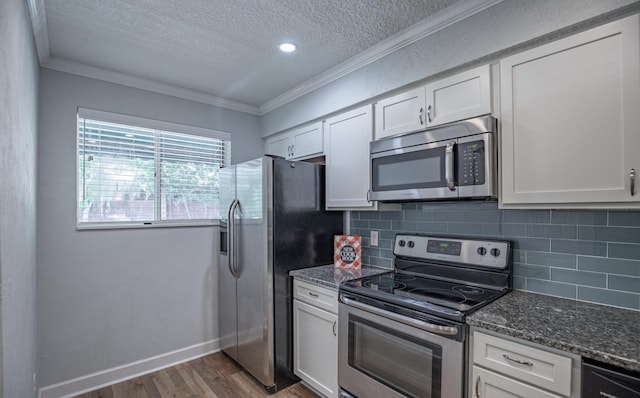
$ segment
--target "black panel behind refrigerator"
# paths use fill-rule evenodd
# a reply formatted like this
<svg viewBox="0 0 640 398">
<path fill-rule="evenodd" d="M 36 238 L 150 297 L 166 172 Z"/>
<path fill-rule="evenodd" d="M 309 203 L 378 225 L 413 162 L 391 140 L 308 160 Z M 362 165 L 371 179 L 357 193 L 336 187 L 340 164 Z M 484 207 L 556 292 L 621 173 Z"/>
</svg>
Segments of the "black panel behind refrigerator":
<svg viewBox="0 0 640 398">
<path fill-rule="evenodd" d="M 273 247 L 274 281 L 276 389 L 280 390 L 298 379 L 293 373 L 293 336 L 292 281 L 288 274 L 291 270 L 333 263 L 333 236 L 343 233 L 343 211 L 325 211 L 325 165 L 290 161 L 277 158 L 273 160 Z"/>
</svg>

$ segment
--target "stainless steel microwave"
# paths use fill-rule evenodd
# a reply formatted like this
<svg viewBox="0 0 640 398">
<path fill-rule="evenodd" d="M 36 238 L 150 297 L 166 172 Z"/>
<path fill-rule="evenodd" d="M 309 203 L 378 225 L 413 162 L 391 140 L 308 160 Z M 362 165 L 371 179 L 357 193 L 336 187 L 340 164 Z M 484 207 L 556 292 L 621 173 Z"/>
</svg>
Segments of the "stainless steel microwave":
<svg viewBox="0 0 640 398">
<path fill-rule="evenodd" d="M 488 198 L 495 197 L 497 193 L 497 155 L 496 144 L 497 120 L 489 115 L 449 124 L 418 132 L 381 139 L 370 143 L 371 184 L 370 199 L 383 202 L 396 202 Z"/>
</svg>

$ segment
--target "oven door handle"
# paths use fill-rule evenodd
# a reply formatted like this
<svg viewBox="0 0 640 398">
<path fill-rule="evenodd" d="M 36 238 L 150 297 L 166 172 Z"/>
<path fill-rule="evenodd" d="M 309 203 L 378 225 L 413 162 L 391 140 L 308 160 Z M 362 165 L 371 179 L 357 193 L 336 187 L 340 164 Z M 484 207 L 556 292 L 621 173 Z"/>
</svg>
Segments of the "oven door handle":
<svg viewBox="0 0 640 398">
<path fill-rule="evenodd" d="M 450 336 L 458 334 L 458 328 L 456 327 L 438 325 L 426 322 L 402 315 L 380 309 L 348 298 L 342 295 L 341 300 L 344 304 L 393 320 L 399 322 L 436 334 L 443 335 L 448 335 Z"/>
</svg>

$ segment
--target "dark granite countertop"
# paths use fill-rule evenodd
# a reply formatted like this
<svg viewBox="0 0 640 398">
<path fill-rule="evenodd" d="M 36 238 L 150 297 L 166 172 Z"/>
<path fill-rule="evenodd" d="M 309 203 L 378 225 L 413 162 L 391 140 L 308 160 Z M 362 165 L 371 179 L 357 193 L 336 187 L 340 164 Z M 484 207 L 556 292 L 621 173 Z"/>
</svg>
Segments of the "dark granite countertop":
<svg viewBox="0 0 640 398">
<path fill-rule="evenodd" d="M 519 291 L 513 291 L 467 317 L 467 324 L 558 349 L 634 371 L 640 371 L 640 312 Z"/>
<path fill-rule="evenodd" d="M 320 285 L 335 289 L 337 289 L 340 283 L 344 281 L 391 271 L 391 269 L 363 265 L 360 270 L 348 269 L 336 269 L 331 263 L 330 265 L 326 265 L 290 271 L 290 275 L 295 278 Z"/>
</svg>

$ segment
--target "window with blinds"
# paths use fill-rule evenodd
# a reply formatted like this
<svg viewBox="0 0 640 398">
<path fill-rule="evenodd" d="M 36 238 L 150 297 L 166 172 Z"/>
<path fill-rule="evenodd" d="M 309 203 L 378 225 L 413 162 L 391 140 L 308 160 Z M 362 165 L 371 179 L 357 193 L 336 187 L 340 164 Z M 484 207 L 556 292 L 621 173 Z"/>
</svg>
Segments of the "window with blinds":
<svg viewBox="0 0 640 398">
<path fill-rule="evenodd" d="M 219 169 L 228 164 L 230 157 L 230 142 L 228 134 L 198 128 L 103 112 L 79 109 L 78 116 L 78 190 L 77 221 L 79 226 L 104 225 L 144 225 L 186 223 L 196 224 L 220 218 L 220 188 Z M 192 130 L 201 134 L 189 134 Z"/>
</svg>

